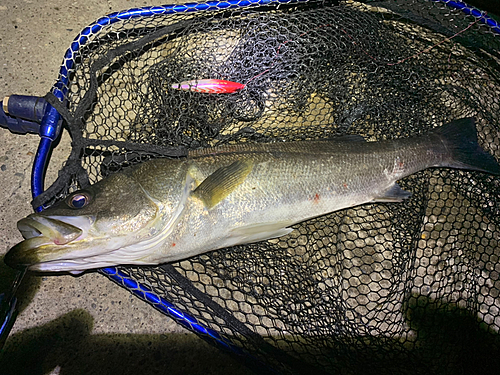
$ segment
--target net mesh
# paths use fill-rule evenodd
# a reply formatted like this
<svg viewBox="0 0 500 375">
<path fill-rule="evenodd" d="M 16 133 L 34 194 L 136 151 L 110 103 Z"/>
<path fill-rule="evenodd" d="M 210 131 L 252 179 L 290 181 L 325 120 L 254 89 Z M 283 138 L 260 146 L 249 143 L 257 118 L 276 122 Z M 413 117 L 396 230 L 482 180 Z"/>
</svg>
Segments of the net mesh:
<svg viewBox="0 0 500 375">
<path fill-rule="evenodd" d="M 37 202 L 54 203 L 72 191 L 139 162 L 156 157 L 184 156 L 189 149 L 241 142 L 269 142 L 327 138 L 345 134 L 358 134 L 371 141 L 412 136 L 462 117 L 475 116 L 481 145 L 499 160 L 500 38 L 475 18 L 434 2 L 408 0 L 384 2 L 286 5 L 157 16 L 148 19 L 136 18 L 104 28 L 79 50 L 66 95 L 67 112 L 64 116 L 73 139 L 73 150 L 56 183 Z M 120 267 L 123 272 L 146 285 L 259 360 L 284 373 L 306 373 L 313 368 L 320 373 L 494 373 L 499 368 L 500 288 L 500 178 L 480 173 L 443 169 L 424 170 L 399 182 L 413 197 L 401 204 L 369 204 L 332 213 L 294 226 L 295 230 L 283 238 L 215 251 L 170 265 L 155 267 Z M 179 82 L 211 78 L 243 83 L 246 88 L 233 94 L 210 94 L 171 88 Z"/>
</svg>

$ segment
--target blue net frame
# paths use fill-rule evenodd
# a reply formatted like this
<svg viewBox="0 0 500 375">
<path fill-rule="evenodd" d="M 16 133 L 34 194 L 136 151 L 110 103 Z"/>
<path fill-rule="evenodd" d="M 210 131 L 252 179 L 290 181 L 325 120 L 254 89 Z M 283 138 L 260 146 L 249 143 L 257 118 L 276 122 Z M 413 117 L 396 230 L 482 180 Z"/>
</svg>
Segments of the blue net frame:
<svg viewBox="0 0 500 375">
<path fill-rule="evenodd" d="M 207 12 L 226 9 L 233 9 L 278 4 L 306 3 L 311 0 L 231 0 L 227 1 L 210 1 L 203 3 L 189 3 L 181 5 L 170 5 L 135 8 L 110 14 L 99 19 L 82 30 L 70 45 L 65 54 L 63 63 L 60 68 L 58 79 L 51 91 L 59 100 L 63 101 L 68 90 L 72 70 L 79 50 L 94 36 L 107 26 L 135 18 L 141 18 L 154 17 L 169 14 L 193 12 Z M 127 289 L 137 297 L 146 302 L 187 329 L 195 333 L 209 343 L 246 359 L 246 362 L 252 361 L 259 362 L 251 355 L 217 332 L 204 326 L 193 317 L 187 314 L 164 298 L 158 295 L 145 285 L 139 283 L 117 268 L 110 267 L 99 270 L 100 272 L 116 283 Z M 61 125 L 59 113 L 49 104 L 42 120 L 40 131 L 41 138 L 32 170 L 31 183 L 33 199 L 43 192 L 43 178 L 52 144 L 59 134 Z M 492 18 L 465 3 L 458 1 L 428 0 L 436 3 L 440 3 L 449 8 L 461 10 L 464 14 L 473 16 L 495 33 L 500 34 L 500 25 Z M 264 364 L 256 365 L 264 372 L 275 372 Z M 42 211 L 44 207 L 38 207 L 36 211 Z"/>
</svg>

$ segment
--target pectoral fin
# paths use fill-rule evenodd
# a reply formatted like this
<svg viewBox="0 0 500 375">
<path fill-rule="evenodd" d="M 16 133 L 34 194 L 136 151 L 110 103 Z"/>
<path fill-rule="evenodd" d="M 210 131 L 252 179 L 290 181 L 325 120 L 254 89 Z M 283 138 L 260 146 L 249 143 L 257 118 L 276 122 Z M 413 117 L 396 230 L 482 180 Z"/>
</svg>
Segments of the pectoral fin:
<svg viewBox="0 0 500 375">
<path fill-rule="evenodd" d="M 372 201 L 375 202 L 402 202 L 402 201 L 411 197 L 411 193 L 402 189 L 397 183 L 394 183 L 389 189 L 384 192 L 384 194 L 379 197 L 374 198 Z"/>
<path fill-rule="evenodd" d="M 235 190 L 239 185 L 243 183 L 245 179 L 251 171 L 253 167 L 253 162 L 246 160 L 238 160 L 227 166 L 218 169 L 204 180 L 192 193 L 193 196 L 200 199 L 205 205 L 209 209 L 214 207 Z"/>
</svg>

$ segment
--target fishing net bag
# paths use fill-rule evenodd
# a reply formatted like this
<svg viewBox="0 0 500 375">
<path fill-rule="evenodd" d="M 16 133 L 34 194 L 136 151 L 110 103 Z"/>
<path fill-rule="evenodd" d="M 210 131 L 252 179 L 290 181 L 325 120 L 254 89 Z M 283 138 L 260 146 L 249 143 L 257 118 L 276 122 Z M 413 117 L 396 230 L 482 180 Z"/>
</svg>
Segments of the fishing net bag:
<svg viewBox="0 0 500 375">
<path fill-rule="evenodd" d="M 49 206 L 76 190 L 140 162 L 159 157 L 182 158 L 190 150 L 218 145 L 326 139 L 348 134 L 360 135 L 369 141 L 415 136 L 459 118 L 475 117 L 480 145 L 499 160 L 500 42 L 494 19 L 461 3 L 448 4 L 437 1 L 398 0 L 378 2 L 258 2 L 236 1 L 153 8 L 148 17 L 119 13 L 104 18 L 82 32 L 68 52 L 59 81 L 47 98 L 62 116 L 72 139 L 72 150 L 55 183 L 32 204 Z M 175 263 L 149 267 L 119 267 L 102 270 L 104 274 L 211 343 L 235 355 L 259 373 L 377 374 L 434 373 L 452 374 L 495 373 L 500 369 L 499 343 L 500 313 L 500 179 L 487 174 L 447 169 L 425 169 L 398 182 L 412 197 L 403 203 L 375 203 L 347 209 L 295 225 L 293 233 L 277 239 L 214 251 Z M 208 93 L 197 90 L 196 81 L 214 78 L 239 83 L 245 88 L 231 93 Z M 189 89 L 179 89 L 180 82 L 191 82 Z M 65 93 L 59 101 L 54 95 L 56 91 Z"/>
</svg>

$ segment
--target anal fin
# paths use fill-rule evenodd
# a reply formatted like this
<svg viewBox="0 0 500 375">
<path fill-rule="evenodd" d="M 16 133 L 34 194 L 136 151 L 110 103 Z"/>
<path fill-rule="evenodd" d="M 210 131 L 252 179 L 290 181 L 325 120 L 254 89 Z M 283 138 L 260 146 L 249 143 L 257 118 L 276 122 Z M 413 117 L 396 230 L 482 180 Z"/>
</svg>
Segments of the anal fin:
<svg viewBox="0 0 500 375">
<path fill-rule="evenodd" d="M 235 244 L 239 244 L 252 243 L 266 240 L 283 236 L 288 234 L 292 232 L 293 228 L 286 227 L 293 223 L 287 222 L 276 222 L 274 223 L 262 223 L 249 225 L 236 228 L 231 231 L 231 237 L 235 240 Z"/>
<path fill-rule="evenodd" d="M 395 183 L 379 197 L 375 197 L 372 201 L 373 202 L 401 202 L 411 197 L 411 193 L 402 189 L 397 183 Z"/>
</svg>

